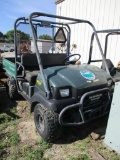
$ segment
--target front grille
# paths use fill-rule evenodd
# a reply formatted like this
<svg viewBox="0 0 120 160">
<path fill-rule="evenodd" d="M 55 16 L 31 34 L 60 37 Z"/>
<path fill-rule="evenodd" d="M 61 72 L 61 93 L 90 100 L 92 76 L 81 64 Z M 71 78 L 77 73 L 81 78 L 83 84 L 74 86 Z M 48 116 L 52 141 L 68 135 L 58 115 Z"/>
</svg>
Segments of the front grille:
<svg viewBox="0 0 120 160">
<path fill-rule="evenodd" d="M 108 105 L 109 100 L 108 93 L 109 92 L 105 91 L 104 92 L 92 95 L 90 95 L 86 97 L 85 98 L 83 102 L 83 106 L 82 110 L 84 115 L 85 120 L 88 120 L 101 116 L 106 110 L 107 109 L 110 107 L 106 108 Z"/>
<path fill-rule="evenodd" d="M 101 93 L 86 97 L 83 104 L 83 111 L 90 110 L 88 109 L 93 109 L 103 106 L 107 105 L 108 101 L 108 94 L 106 91 L 105 93 Z"/>
<path fill-rule="evenodd" d="M 74 125 L 80 125 L 87 122 L 99 117 L 100 117 L 108 113 L 110 109 L 111 99 L 111 93 L 109 89 L 107 88 L 102 88 L 97 90 L 86 92 L 83 94 L 77 94 L 79 99 L 77 103 L 75 104 L 69 105 L 67 106 L 60 112 L 59 117 L 59 121 L 61 125 L 69 126 Z"/>
</svg>

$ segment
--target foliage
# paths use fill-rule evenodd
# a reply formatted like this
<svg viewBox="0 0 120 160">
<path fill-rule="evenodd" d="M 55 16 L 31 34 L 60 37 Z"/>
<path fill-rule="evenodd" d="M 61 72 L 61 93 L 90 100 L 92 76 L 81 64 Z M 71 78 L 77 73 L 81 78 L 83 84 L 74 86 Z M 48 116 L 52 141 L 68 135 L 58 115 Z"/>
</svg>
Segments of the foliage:
<svg viewBox="0 0 120 160">
<path fill-rule="evenodd" d="M 6 36 L 1 32 L 0 33 L 0 42 L 2 43 L 6 42 L 5 41 Z"/>
<path fill-rule="evenodd" d="M 5 43 L 6 42 L 5 39 L 0 39 L 0 43 Z"/>
<path fill-rule="evenodd" d="M 20 40 L 23 41 L 29 41 L 30 37 L 29 34 L 27 34 L 19 30 L 17 30 L 17 34 L 20 36 Z M 14 30 L 10 30 L 6 33 L 7 41 L 10 42 L 14 42 Z"/>
<path fill-rule="evenodd" d="M 0 39 L 4 37 L 3 33 L 1 31 L 0 34 Z"/>
<path fill-rule="evenodd" d="M 40 34 L 39 39 L 49 40 L 52 40 L 52 37 L 50 35 L 44 34 L 42 35 L 41 36 Z"/>
</svg>

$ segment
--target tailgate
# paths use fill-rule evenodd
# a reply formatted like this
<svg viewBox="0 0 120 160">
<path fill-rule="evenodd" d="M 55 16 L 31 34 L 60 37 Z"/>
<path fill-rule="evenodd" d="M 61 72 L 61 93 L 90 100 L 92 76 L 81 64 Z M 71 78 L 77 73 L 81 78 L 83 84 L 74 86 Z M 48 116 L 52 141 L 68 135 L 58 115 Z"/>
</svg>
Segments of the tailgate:
<svg viewBox="0 0 120 160">
<path fill-rule="evenodd" d="M 3 68 L 7 73 L 15 78 L 16 76 L 16 68 L 15 63 L 14 63 L 10 61 L 5 58 L 3 58 L 2 62 L 3 60 Z"/>
</svg>

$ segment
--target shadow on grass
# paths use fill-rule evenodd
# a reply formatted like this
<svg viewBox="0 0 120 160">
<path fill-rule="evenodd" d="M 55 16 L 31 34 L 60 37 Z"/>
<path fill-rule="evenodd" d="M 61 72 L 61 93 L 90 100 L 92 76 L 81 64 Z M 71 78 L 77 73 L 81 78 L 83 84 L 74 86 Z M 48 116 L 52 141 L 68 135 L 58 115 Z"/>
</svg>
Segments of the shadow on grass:
<svg viewBox="0 0 120 160">
<path fill-rule="evenodd" d="M 16 101 L 10 100 L 7 95 L 5 85 L 2 83 L 0 83 L 0 114 L 5 113 L 11 117 L 14 118 L 18 118 L 20 117 L 15 114 L 16 113 L 11 112 L 11 109 L 15 108 L 17 105 Z"/>
<path fill-rule="evenodd" d="M 87 123 L 80 126 L 72 127 L 74 126 L 69 127 L 65 127 L 63 133 L 62 137 L 55 142 L 57 144 L 69 144 L 75 142 L 79 140 L 82 140 L 86 138 L 93 132 L 97 134 L 99 134 L 99 138 L 102 139 L 102 138 L 105 134 L 107 125 L 108 115 L 104 116 L 100 118 L 93 121 Z"/>
</svg>

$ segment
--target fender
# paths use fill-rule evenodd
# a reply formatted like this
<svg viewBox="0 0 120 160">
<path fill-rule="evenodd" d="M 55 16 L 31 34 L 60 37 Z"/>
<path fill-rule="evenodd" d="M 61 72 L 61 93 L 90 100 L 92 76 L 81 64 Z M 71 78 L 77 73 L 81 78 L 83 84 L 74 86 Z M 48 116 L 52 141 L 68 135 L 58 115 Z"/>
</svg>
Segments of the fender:
<svg viewBox="0 0 120 160">
<path fill-rule="evenodd" d="M 60 100 L 50 99 L 48 100 L 46 96 L 40 91 L 36 93 L 35 93 L 33 97 L 31 98 L 31 102 L 30 111 L 33 112 L 34 110 L 34 108 L 37 103 L 41 103 L 42 104 L 46 107 L 52 110 L 53 111 L 58 113 L 64 108 L 68 105 L 73 104 L 76 102 L 75 98 L 68 98 Z"/>
</svg>

